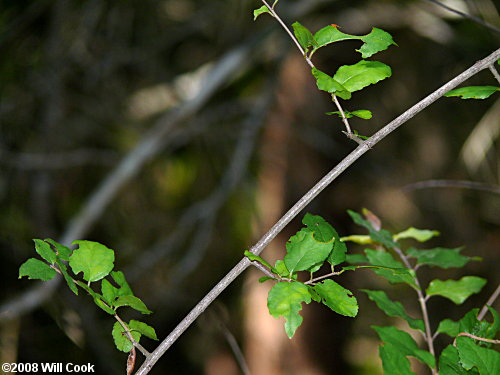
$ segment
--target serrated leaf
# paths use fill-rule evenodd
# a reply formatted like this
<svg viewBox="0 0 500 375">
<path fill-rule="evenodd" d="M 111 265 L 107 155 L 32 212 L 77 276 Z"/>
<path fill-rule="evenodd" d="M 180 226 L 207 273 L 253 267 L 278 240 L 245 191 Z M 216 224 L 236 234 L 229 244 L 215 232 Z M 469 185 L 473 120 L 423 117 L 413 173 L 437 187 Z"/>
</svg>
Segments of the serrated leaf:
<svg viewBox="0 0 500 375">
<path fill-rule="evenodd" d="M 450 91 L 443 96 L 448 97 L 459 97 L 462 99 L 485 99 L 491 96 L 494 92 L 500 91 L 500 87 L 494 86 L 471 86 L 467 87 L 464 87 L 456 89 Z"/>
<path fill-rule="evenodd" d="M 379 354 L 382 361 L 383 371 L 384 369 L 384 375 L 415 375 L 415 373 L 411 371 L 410 367 L 410 363 L 408 359 L 405 355 L 401 354 L 397 346 L 390 344 L 384 344 L 379 347 Z"/>
<path fill-rule="evenodd" d="M 158 339 L 155 331 L 154 328 L 143 322 L 135 320 L 131 320 L 128 325 L 130 330 L 132 331 L 136 331 L 149 338 L 158 341 Z"/>
<path fill-rule="evenodd" d="M 337 95 L 343 99 L 347 100 L 351 98 L 351 94 L 349 91 L 333 78 L 327 74 L 315 68 L 312 68 L 312 73 L 316 80 L 317 85 L 318 89 L 324 91 Z"/>
<path fill-rule="evenodd" d="M 356 317 L 358 310 L 358 305 L 356 299 L 351 292 L 332 280 L 328 279 L 315 285 L 314 289 L 321 298 L 323 303 L 331 309 L 339 314 L 350 317 Z"/>
<path fill-rule="evenodd" d="M 115 322 L 113 326 L 112 333 L 113 338 L 116 346 L 118 350 L 128 353 L 133 348 L 133 344 L 128 337 L 125 330 L 119 322 Z M 131 335 L 136 342 L 139 342 L 141 335 L 142 334 L 136 331 L 131 331 Z"/>
<path fill-rule="evenodd" d="M 386 230 L 382 229 L 380 230 L 376 230 L 369 221 L 364 219 L 356 212 L 349 210 L 348 209 L 348 213 L 356 224 L 360 225 L 368 229 L 370 236 L 372 240 L 383 245 L 388 248 L 393 248 L 399 246 L 394 241 L 390 232 Z"/>
<path fill-rule="evenodd" d="M 268 7 L 264 5 L 257 9 L 256 9 L 253 11 L 254 21 L 262 14 L 267 13 L 271 15 L 272 15 Z"/>
<path fill-rule="evenodd" d="M 311 297 L 307 286 L 299 282 L 279 282 L 271 289 L 268 295 L 268 308 L 271 315 L 276 318 L 282 316 L 286 319 L 285 326 L 285 330 L 289 338 L 292 338 L 297 329 L 301 324 L 303 320 L 299 313 L 302 308 L 302 302 L 310 303 Z"/>
<path fill-rule="evenodd" d="M 113 279 L 118 285 L 120 288 L 118 294 L 118 295 L 123 296 L 130 295 L 134 295 L 132 290 L 126 280 L 125 276 L 122 271 L 114 271 L 110 273 Z"/>
<path fill-rule="evenodd" d="M 57 256 L 48 243 L 42 240 L 38 239 L 33 239 L 33 240 L 35 244 L 35 249 L 38 254 L 46 261 L 51 264 L 53 264 L 57 261 Z"/>
<path fill-rule="evenodd" d="M 101 296 L 97 297 L 93 297 L 95 298 L 93 299 L 95 304 L 107 313 L 111 315 L 115 315 L 115 310 L 108 305 L 107 306 L 106 302 L 101 299 L 103 297 Z"/>
<path fill-rule="evenodd" d="M 302 48 L 307 52 L 310 47 L 317 45 L 317 44 L 311 32 L 305 27 L 298 22 L 294 22 L 292 25 L 293 30 L 294 34 Z"/>
<path fill-rule="evenodd" d="M 78 295 L 78 289 L 74 281 L 70 275 L 68 274 L 66 265 L 62 262 L 62 261 L 58 260 L 56 262 L 58 267 L 62 274 L 68 286 L 72 292 L 76 295 Z"/>
<path fill-rule="evenodd" d="M 118 297 L 119 293 L 119 289 L 113 286 L 108 280 L 104 279 L 103 278 L 101 285 L 101 292 L 104 299 L 110 306 L 114 306 L 114 301 L 116 297 Z"/>
<path fill-rule="evenodd" d="M 418 229 L 413 227 L 411 227 L 393 236 L 394 240 L 398 241 L 401 239 L 407 239 L 409 238 L 414 239 L 420 242 L 425 242 L 434 237 L 440 234 L 438 231 L 422 229 Z"/>
<path fill-rule="evenodd" d="M 108 275 L 114 267 L 113 263 L 115 258 L 114 251 L 99 243 L 91 241 L 79 240 L 72 243 L 79 245 L 78 249 L 74 250 L 69 260 L 69 264 L 75 274 L 82 272 L 84 280 L 91 282 L 97 281 Z"/>
<path fill-rule="evenodd" d="M 411 328 L 420 330 L 424 333 L 425 329 L 423 320 L 411 318 L 406 312 L 403 306 L 400 302 L 395 302 L 390 300 L 384 291 L 368 290 L 362 289 L 363 292 L 367 293 L 369 298 L 377 304 L 377 306 L 389 316 L 394 317 L 400 317 L 407 321 Z"/>
<path fill-rule="evenodd" d="M 389 327 L 371 326 L 376 331 L 380 338 L 384 343 L 384 345 L 388 344 L 393 345 L 397 352 L 405 356 L 411 356 L 416 358 L 422 362 L 432 368 L 435 366 L 434 356 L 427 351 L 420 349 L 414 340 L 409 334 L 394 327 Z"/>
<path fill-rule="evenodd" d="M 365 249 L 365 253 L 370 263 L 375 266 L 387 267 L 392 269 L 374 269 L 374 272 L 378 275 L 383 277 L 391 283 L 405 283 L 414 287 L 417 288 L 413 277 L 400 261 L 395 260 L 391 254 L 384 250 L 379 250 Z"/>
<path fill-rule="evenodd" d="M 472 375 L 460 365 L 458 351 L 456 347 L 452 345 L 448 345 L 441 353 L 439 360 L 439 374 L 442 375 Z"/>
<path fill-rule="evenodd" d="M 456 340 L 456 344 L 461 364 L 465 369 L 469 370 L 476 367 L 481 375 L 486 374 L 495 375 L 500 373 L 500 353 L 494 350 L 479 346 L 474 343 L 473 339 L 468 337 L 460 336 Z"/>
<path fill-rule="evenodd" d="M 118 296 L 115 301 L 114 304 L 115 307 L 128 306 L 142 313 L 143 314 L 148 314 L 152 313 L 140 299 L 134 296 L 128 295 L 124 296 Z"/>
<path fill-rule="evenodd" d="M 460 331 L 459 330 L 459 322 L 456 322 L 450 319 L 445 319 L 440 322 L 436 331 L 438 333 L 443 333 L 448 335 L 451 337 L 456 337 Z"/>
<path fill-rule="evenodd" d="M 372 61 L 362 60 L 353 65 L 344 65 L 339 68 L 333 77 L 334 80 L 339 83 L 348 91 L 352 93 L 391 76 L 392 74 L 391 68 L 385 64 L 377 61 Z"/>
<path fill-rule="evenodd" d="M 446 280 L 448 281 L 435 280 L 431 281 L 426 291 L 427 295 L 439 295 L 451 300 L 456 304 L 461 304 L 469 297 L 473 294 L 478 293 L 483 288 L 487 281 L 482 278 L 474 276 L 465 276 L 458 280 Z"/>
<path fill-rule="evenodd" d="M 426 250 L 420 250 L 413 248 L 408 249 L 407 254 L 412 257 L 417 258 L 417 264 L 423 264 L 431 266 L 435 266 L 447 269 L 448 268 L 456 267 L 458 268 L 462 267 L 466 264 L 471 260 L 477 260 L 477 258 L 471 258 L 460 254 L 461 248 L 450 249 L 442 248 L 437 248 Z"/>
<path fill-rule="evenodd" d="M 72 252 L 72 250 L 65 246 L 49 238 L 48 238 L 43 241 L 47 242 L 53 246 L 56 250 L 56 252 L 60 259 L 64 260 L 65 261 L 69 261 L 69 258 Z"/>
<path fill-rule="evenodd" d="M 19 279 L 26 275 L 30 279 L 35 279 L 45 281 L 51 280 L 56 274 L 56 271 L 49 266 L 49 265 L 42 261 L 38 259 L 34 258 L 30 258 L 20 266 L 19 271 Z"/>
<path fill-rule="evenodd" d="M 285 265 L 290 272 L 294 272 L 308 270 L 320 263 L 324 262 L 330 253 L 333 247 L 333 240 L 326 242 L 320 242 L 314 238 L 314 233 L 303 229 L 290 238 L 286 245 L 287 253 L 284 258 Z"/>
<path fill-rule="evenodd" d="M 358 117 L 364 119 L 371 119 L 372 115 L 371 111 L 367 110 L 356 110 L 354 111 L 344 111 L 344 114 L 347 119 L 354 117 Z M 336 115 L 340 118 L 342 118 L 342 115 L 340 111 L 334 111 L 332 112 L 328 112 L 325 114 L 330 115 Z"/>
</svg>

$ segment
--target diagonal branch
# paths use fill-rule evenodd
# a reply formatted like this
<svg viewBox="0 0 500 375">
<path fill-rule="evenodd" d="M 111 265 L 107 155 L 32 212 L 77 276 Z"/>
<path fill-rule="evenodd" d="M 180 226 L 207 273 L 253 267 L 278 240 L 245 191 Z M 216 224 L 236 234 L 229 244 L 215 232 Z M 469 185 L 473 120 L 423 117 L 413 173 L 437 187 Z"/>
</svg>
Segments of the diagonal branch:
<svg viewBox="0 0 500 375">
<path fill-rule="evenodd" d="M 259 255 L 269 243 L 283 230 L 285 226 L 303 210 L 315 197 L 352 164 L 375 145 L 392 132 L 412 118 L 449 91 L 480 71 L 486 68 L 500 57 L 500 49 L 497 50 L 445 84 L 423 99 L 385 126 L 370 138 L 359 146 L 347 156 L 302 197 L 249 251 Z M 143 363 L 135 375 L 143 375 L 148 374 L 155 364 L 171 346 L 198 317 L 252 262 L 245 257 L 224 277 L 207 294 L 188 314 L 178 325 L 160 344 Z"/>
</svg>

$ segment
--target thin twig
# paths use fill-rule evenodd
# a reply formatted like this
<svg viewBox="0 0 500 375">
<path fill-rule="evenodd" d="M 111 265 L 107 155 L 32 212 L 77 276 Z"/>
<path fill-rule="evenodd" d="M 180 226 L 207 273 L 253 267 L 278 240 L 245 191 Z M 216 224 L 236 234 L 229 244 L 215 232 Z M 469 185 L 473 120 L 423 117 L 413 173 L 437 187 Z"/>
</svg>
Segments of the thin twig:
<svg viewBox="0 0 500 375">
<path fill-rule="evenodd" d="M 480 18 L 460 11 L 456 9 L 450 7 L 436 0 L 424 0 L 426 1 L 434 4 L 440 7 L 458 15 L 465 18 L 475 22 L 489 29 L 494 32 L 499 33 L 500 33 L 500 29 L 486 22 Z"/>
<path fill-rule="evenodd" d="M 133 336 L 132 336 L 129 328 L 117 314 L 115 314 L 114 317 L 120 324 L 125 331 L 127 338 L 131 341 L 133 345 L 139 349 L 143 355 L 147 358 L 150 354 L 143 346 L 134 340 Z"/>
<path fill-rule="evenodd" d="M 277 20 L 293 41 L 308 64 L 311 68 L 315 68 L 315 67 L 311 60 L 307 55 L 306 51 L 302 47 L 295 36 L 282 20 L 272 7 L 264 0 L 261 0 L 264 4 L 269 10 L 273 17 Z M 346 128 L 349 138 L 356 140 L 357 137 L 353 134 L 346 116 L 335 94 L 332 94 L 332 98 L 337 108 L 341 114 L 342 120 Z"/>
<path fill-rule="evenodd" d="M 312 279 L 305 282 L 303 283 L 306 284 L 311 284 L 323 279 L 327 278 L 331 276 L 336 276 L 341 274 L 346 270 L 342 270 L 337 272 L 333 272 L 317 277 Z"/>
<path fill-rule="evenodd" d="M 375 145 L 392 132 L 412 118 L 449 91 L 488 66 L 500 57 L 500 48 L 487 57 L 477 62 L 467 70 L 452 79 L 416 104 L 385 126 L 369 139 L 355 149 L 330 171 L 293 206 L 278 221 L 249 251 L 259 255 L 264 249 L 283 229 L 295 217 L 318 195 L 352 164 Z M 252 262 L 245 256 L 236 266 L 211 289 L 208 293 L 187 315 L 178 325 L 160 344 L 143 363 L 135 375 L 145 375 L 152 369 L 154 365 L 170 347 L 199 316 Z"/>
<path fill-rule="evenodd" d="M 252 263 L 250 263 L 262 272 L 267 276 L 273 278 L 273 279 L 277 277 L 277 276 L 272 273 L 264 266 L 258 262 L 256 261 L 252 261 Z"/>
<path fill-rule="evenodd" d="M 500 75 L 497 71 L 493 63 L 488 66 L 488 67 L 496 79 L 499 84 L 500 84 Z"/>
<path fill-rule="evenodd" d="M 430 180 L 426 181 L 422 181 L 406 185 L 401 190 L 407 191 L 411 191 L 420 189 L 433 188 L 460 188 L 474 190 L 484 191 L 493 193 L 500 194 L 500 186 L 497 186 L 478 182 L 457 180 Z"/>
<path fill-rule="evenodd" d="M 494 344 L 500 344 L 500 340 L 489 339 L 480 337 L 466 332 L 462 332 L 457 335 L 458 336 L 464 336 L 472 338 L 476 340 Z M 454 344 L 455 344 L 456 339 L 455 337 Z"/>
<path fill-rule="evenodd" d="M 493 305 L 493 304 L 500 294 L 500 284 L 499 284 L 496 289 L 490 297 L 486 303 L 481 310 L 477 317 L 478 321 L 482 320 L 488 311 L 488 307 Z"/>
</svg>

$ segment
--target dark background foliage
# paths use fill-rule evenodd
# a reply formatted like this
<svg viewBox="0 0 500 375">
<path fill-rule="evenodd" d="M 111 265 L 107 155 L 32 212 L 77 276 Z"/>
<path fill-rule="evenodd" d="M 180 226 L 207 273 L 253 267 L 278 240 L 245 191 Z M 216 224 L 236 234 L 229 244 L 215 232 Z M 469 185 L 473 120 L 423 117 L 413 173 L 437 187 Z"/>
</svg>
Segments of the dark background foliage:
<svg viewBox="0 0 500 375">
<path fill-rule="evenodd" d="M 163 339 L 196 302 L 225 274 L 284 211 L 357 145 L 342 134 L 342 122 L 323 113 L 335 110 L 327 95 L 318 92 L 304 62 L 277 22 L 265 15 L 253 23 L 252 10 L 262 5 L 257 1 L 188 0 L 94 1 L 63 0 L 3 1 L 0 7 L 0 187 L 1 299 L 5 304 L 36 284 L 16 277 L 19 264 L 34 254 L 32 238 L 76 239 L 68 233 L 89 206 L 89 200 L 128 154 L 140 158 L 133 150 L 148 135 L 159 144 L 142 148 L 151 153 L 100 209 L 91 208 L 76 237 L 98 241 L 117 251 L 116 268 L 124 270 L 134 289 L 155 313 L 147 320 Z M 410 226 L 440 230 L 441 235 L 428 246 L 465 247 L 464 253 L 482 257 L 485 261 L 468 265 L 465 270 L 422 270 L 424 280 L 475 274 L 490 279 L 483 292 L 459 307 L 442 300 L 429 302 L 434 328 L 443 317 L 459 318 L 469 308 L 482 305 L 498 283 L 500 197 L 492 192 L 452 188 L 416 188 L 410 184 L 435 179 L 466 180 L 499 185 L 498 129 L 499 102 L 494 97 L 479 101 L 441 99 L 374 148 L 330 186 L 306 209 L 331 221 L 342 236 L 361 231 L 350 222 L 345 210 L 367 207 L 381 217 L 385 227 L 398 232 Z M 499 33 L 421 0 L 283 1 L 277 7 L 288 25 L 297 20 L 314 31 L 333 22 L 348 34 L 367 34 L 373 26 L 389 31 L 399 45 L 374 56 L 393 68 L 393 77 L 354 95 L 344 109 L 370 109 L 374 114 L 372 121 L 352 120 L 353 128 L 369 136 L 420 99 L 498 47 Z M 36 309 L 1 321 L 1 362 L 53 362 L 94 363 L 99 373 L 123 373 L 126 356 L 115 350 L 110 335 L 113 320 L 81 296 L 77 297 L 61 287 Z M 360 318 L 352 321 L 317 307 L 305 307 L 305 323 L 297 340 L 283 342 L 282 355 L 302 347 L 302 357 L 285 357 L 277 367 L 285 374 L 299 374 L 312 362 L 316 374 L 374 373 L 379 367 L 376 357 L 377 340 L 369 324 L 395 324 L 376 311 L 373 303 L 359 293 Z M 250 281 L 241 276 L 159 362 L 152 374 L 238 374 L 226 337 L 234 334 L 252 369 L 261 359 L 252 357 L 248 335 L 248 320 L 256 320 L 245 303 Z M 331 74 L 338 66 L 357 62 L 359 43 L 352 41 L 325 48 L 314 56 L 316 66 Z M 373 285 L 390 290 L 417 314 L 414 296 L 362 272 L 341 279 L 352 290 Z M 497 1 L 481 0 L 448 2 L 500 28 Z M 495 84 L 487 69 L 470 80 L 470 84 Z M 299 217 L 285 231 L 288 236 L 300 227 Z M 282 249 L 287 236 L 282 236 L 272 245 Z M 438 347 L 448 342 L 438 338 Z M 143 344 L 152 350 L 154 342 Z"/>
</svg>

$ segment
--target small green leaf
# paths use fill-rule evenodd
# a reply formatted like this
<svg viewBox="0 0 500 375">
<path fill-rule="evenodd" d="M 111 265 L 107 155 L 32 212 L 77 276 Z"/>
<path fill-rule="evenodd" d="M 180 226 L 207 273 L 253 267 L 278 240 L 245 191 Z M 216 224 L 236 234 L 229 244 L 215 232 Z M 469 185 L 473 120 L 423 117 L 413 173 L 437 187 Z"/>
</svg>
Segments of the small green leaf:
<svg viewBox="0 0 500 375">
<path fill-rule="evenodd" d="M 53 264 L 57 261 L 57 256 L 48 243 L 42 240 L 38 239 L 33 239 L 33 240 L 35 244 L 35 249 L 38 254 L 46 261 L 51 264 Z"/>
<path fill-rule="evenodd" d="M 72 250 L 65 246 L 49 238 L 48 238 L 43 241 L 50 243 L 56 250 L 56 252 L 60 259 L 64 260 L 65 261 L 69 261 L 69 258 L 72 252 Z"/>
<path fill-rule="evenodd" d="M 266 276 L 264 277 L 262 277 L 258 279 L 259 284 L 260 283 L 263 283 L 269 280 L 276 280 L 275 278 Z"/>
<path fill-rule="evenodd" d="M 113 286 L 108 280 L 104 279 L 103 278 L 101 285 L 101 292 L 105 301 L 111 306 L 114 306 L 114 301 L 116 297 L 118 297 L 119 293 L 119 289 Z"/>
<path fill-rule="evenodd" d="M 283 260 L 277 260 L 275 264 L 274 269 L 279 276 L 288 278 L 289 276 L 290 278 L 290 272 L 287 268 Z"/>
<path fill-rule="evenodd" d="M 259 8 L 254 10 L 253 12 L 254 20 L 255 21 L 261 14 L 266 13 L 270 14 L 272 17 L 272 13 L 270 11 L 267 7 L 267 6 L 264 5 Z"/>
<path fill-rule="evenodd" d="M 410 363 L 406 356 L 402 353 L 398 347 L 394 345 L 385 343 L 387 344 L 379 346 L 379 354 L 383 364 L 384 375 L 415 375 L 415 373 L 411 371 Z"/>
<path fill-rule="evenodd" d="M 47 264 L 40 260 L 35 258 L 30 258 L 20 266 L 19 271 L 19 279 L 26 275 L 30 279 L 36 279 L 44 281 L 50 280 L 56 275 L 56 271 Z"/>
<path fill-rule="evenodd" d="M 393 40 L 392 36 L 388 33 L 381 29 L 373 28 L 371 32 L 367 35 L 362 37 L 361 39 L 364 43 L 360 49 L 356 51 L 361 53 L 363 58 L 367 58 L 379 52 L 387 49 L 391 45 L 397 45 Z"/>
<path fill-rule="evenodd" d="M 351 93 L 344 87 L 338 82 L 327 74 L 315 68 L 312 68 L 312 73 L 316 80 L 317 85 L 318 89 L 324 91 L 337 95 L 343 99 L 347 100 L 351 98 Z"/>
<path fill-rule="evenodd" d="M 140 299 L 134 296 L 128 295 L 124 295 L 126 296 L 118 296 L 115 301 L 114 305 L 115 307 L 128 306 L 142 313 L 143 314 L 148 314 L 152 313 Z"/>
<path fill-rule="evenodd" d="M 357 110 L 355 111 L 344 111 L 344 114 L 347 119 L 354 117 L 358 117 L 364 119 L 371 119 L 372 115 L 371 111 L 367 110 Z M 340 118 L 342 118 L 342 115 L 340 111 L 334 111 L 332 112 L 328 112 L 325 114 L 330 115 L 336 115 Z"/>
<path fill-rule="evenodd" d="M 440 322 L 436 331 L 438 333 L 444 333 L 452 337 L 456 337 L 460 331 L 459 330 L 459 322 L 456 322 L 450 319 L 445 319 Z"/>
<path fill-rule="evenodd" d="M 308 270 L 320 263 L 324 262 L 330 253 L 333 247 L 333 240 L 326 242 L 317 241 L 314 237 L 314 232 L 303 229 L 290 238 L 286 245 L 287 254 L 285 255 L 284 260 L 286 267 L 292 273 L 297 271 Z"/>
<path fill-rule="evenodd" d="M 91 282 L 97 281 L 108 275 L 114 266 L 114 251 L 99 243 L 91 241 L 74 241 L 73 244 L 79 245 L 79 248 L 74 251 L 69 260 L 69 264 L 75 274 L 82 272 L 84 280 Z"/>
<path fill-rule="evenodd" d="M 56 262 L 58 267 L 62 274 L 67 284 L 71 290 L 75 295 L 78 295 L 78 289 L 74 281 L 70 275 L 68 274 L 66 265 L 62 262 L 62 261 L 58 260 Z"/>
<path fill-rule="evenodd" d="M 399 241 L 401 239 L 407 239 L 409 238 L 414 239 L 420 242 L 425 242 L 432 238 L 433 237 L 438 236 L 440 233 L 437 231 L 421 229 L 413 228 L 415 227 L 411 227 L 406 230 L 397 234 L 396 233 L 393 237 L 395 241 Z"/>
<path fill-rule="evenodd" d="M 113 326 L 112 333 L 113 338 L 116 346 L 118 350 L 128 353 L 133 348 L 133 344 L 127 336 L 125 330 L 119 322 L 115 322 Z M 135 331 L 131 331 L 131 335 L 135 341 L 135 342 L 139 342 L 142 333 Z"/>
<path fill-rule="evenodd" d="M 313 46 L 317 45 L 317 44 L 311 32 L 305 27 L 298 22 L 294 22 L 292 25 L 295 36 L 297 39 L 299 43 L 305 51 L 307 53 L 308 49 Z"/>
<path fill-rule="evenodd" d="M 417 264 L 425 264 L 431 266 L 435 266 L 447 269 L 448 268 L 456 267 L 458 268 L 462 267 L 466 264 L 471 260 L 477 260 L 481 258 L 471 258 L 460 254 L 461 248 L 452 249 L 440 248 L 436 248 L 428 250 L 418 250 L 414 248 L 410 248 L 407 252 L 408 255 L 412 257 L 417 258 Z"/>
<path fill-rule="evenodd" d="M 348 241 L 363 245 L 372 244 L 376 242 L 372 240 L 370 236 L 366 235 L 351 235 L 349 236 L 341 237 L 341 241 L 346 242 Z"/>
<path fill-rule="evenodd" d="M 100 296 L 98 297 L 94 297 L 94 299 L 93 299 L 95 304 L 107 313 L 111 315 L 115 315 L 115 310 L 109 306 L 106 302 L 101 299 L 102 297 Z"/>
<path fill-rule="evenodd" d="M 391 76 L 392 72 L 390 67 L 380 62 L 374 61 L 362 60 L 353 65 L 344 65 L 339 68 L 333 77 L 334 80 L 342 85 L 347 91 L 352 92 L 360 90 L 369 85 L 374 84 L 382 80 Z"/>
<path fill-rule="evenodd" d="M 252 261 L 256 261 L 266 267 L 273 271 L 275 273 L 277 273 L 273 266 L 266 261 L 261 257 L 249 251 L 245 251 L 244 254 L 244 255 Z"/>
<path fill-rule="evenodd" d="M 432 280 L 426 291 L 427 295 L 439 295 L 449 299 L 456 304 L 461 304 L 471 295 L 479 292 L 483 288 L 487 281 L 482 278 L 474 276 L 463 276 L 459 281 L 451 280 L 444 281 L 438 280 Z"/>
<path fill-rule="evenodd" d="M 377 304 L 377 306 L 389 316 L 394 317 L 400 317 L 407 321 L 411 328 L 420 330 L 424 333 L 425 329 L 423 320 L 419 319 L 414 319 L 409 316 L 406 312 L 403 306 L 400 302 L 395 302 L 390 300 L 384 291 L 369 290 L 364 289 L 360 290 L 367 293 L 369 298 Z"/>
<path fill-rule="evenodd" d="M 358 305 L 356 299 L 351 292 L 332 280 L 328 279 L 315 285 L 314 289 L 321 298 L 323 303 L 331 309 L 339 314 L 350 317 L 356 317 L 358 310 Z"/>
<path fill-rule="evenodd" d="M 458 351 L 456 347 L 452 345 L 448 345 L 441 353 L 439 360 L 439 375 L 473 375 L 466 370 L 460 365 Z"/>
<path fill-rule="evenodd" d="M 371 326 L 376 331 L 380 338 L 384 343 L 384 345 L 389 344 L 394 346 L 398 352 L 405 356 L 411 356 L 416 358 L 422 362 L 432 368 L 434 368 L 435 364 L 434 356 L 427 351 L 420 349 L 414 340 L 409 334 L 394 327 L 389 327 Z"/>
<path fill-rule="evenodd" d="M 133 292 L 130 287 L 126 280 L 124 275 L 123 272 L 119 271 L 114 271 L 110 273 L 113 279 L 120 287 L 118 294 L 120 296 L 134 295 Z"/>
<path fill-rule="evenodd" d="M 468 337 L 460 336 L 456 340 L 456 344 L 461 364 L 466 370 L 470 370 L 475 367 L 478 369 L 480 374 L 490 374 L 492 375 L 500 373 L 500 353 L 494 350 L 482 347 L 474 343 L 473 339 Z"/>
<path fill-rule="evenodd" d="M 140 321 L 135 320 L 131 320 L 128 325 L 130 330 L 132 331 L 136 331 L 149 338 L 158 341 L 158 339 L 155 331 L 154 328 Z"/>
<path fill-rule="evenodd" d="M 299 282 L 279 282 L 271 289 L 268 295 L 268 308 L 271 315 L 276 318 L 282 316 L 286 319 L 285 330 L 289 338 L 292 338 L 297 329 L 301 324 L 303 320 L 299 313 L 302 308 L 302 302 L 310 303 L 311 297 L 307 286 Z"/>
<path fill-rule="evenodd" d="M 365 249 L 365 253 L 369 261 L 372 265 L 390 268 L 391 269 L 375 269 L 374 272 L 378 275 L 388 280 L 389 282 L 394 284 L 399 283 L 405 283 L 417 289 L 414 278 L 410 272 L 404 267 L 402 263 L 394 259 L 391 254 L 384 250 L 379 250 Z"/>
<path fill-rule="evenodd" d="M 448 97 L 459 97 L 462 99 L 485 99 L 491 96 L 494 92 L 500 91 L 500 87 L 492 86 L 471 86 L 467 87 L 464 87 L 456 89 L 450 91 L 443 96 Z"/>
<path fill-rule="evenodd" d="M 356 224 L 360 225 L 368 229 L 370 236 L 372 240 L 383 245 L 387 248 L 393 248 L 398 246 L 398 244 L 394 242 L 391 233 L 384 229 L 376 230 L 373 226 L 369 221 L 364 219 L 356 212 L 349 210 L 348 209 L 348 213 Z"/>
</svg>

